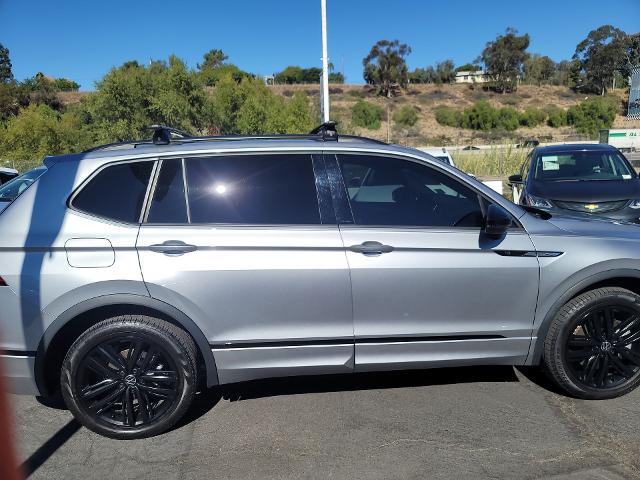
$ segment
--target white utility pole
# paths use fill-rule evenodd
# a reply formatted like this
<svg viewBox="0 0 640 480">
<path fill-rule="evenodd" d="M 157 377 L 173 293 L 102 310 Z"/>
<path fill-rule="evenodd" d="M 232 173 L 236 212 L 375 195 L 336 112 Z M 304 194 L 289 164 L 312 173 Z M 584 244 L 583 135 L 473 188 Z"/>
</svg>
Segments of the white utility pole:
<svg viewBox="0 0 640 480">
<path fill-rule="evenodd" d="M 328 84 L 329 86 L 328 71 L 327 35 L 326 16 L 326 0 L 321 0 L 322 31 L 322 49 L 323 53 L 322 60 L 322 71 L 321 109 L 324 123 L 328 122 L 330 117 L 329 114 L 329 91 Z"/>
</svg>

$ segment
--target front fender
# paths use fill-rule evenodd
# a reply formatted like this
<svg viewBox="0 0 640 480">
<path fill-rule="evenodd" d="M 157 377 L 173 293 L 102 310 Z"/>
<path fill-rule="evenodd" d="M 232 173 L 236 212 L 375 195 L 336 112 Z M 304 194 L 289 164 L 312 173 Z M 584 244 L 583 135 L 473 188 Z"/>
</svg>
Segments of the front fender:
<svg viewBox="0 0 640 480">
<path fill-rule="evenodd" d="M 540 299 L 536 313 L 532 334 L 533 340 L 526 363 L 530 365 L 538 364 L 542 357 L 545 337 L 551 323 L 562 306 L 581 292 L 587 290 L 591 287 L 609 280 L 624 278 L 634 279 L 640 282 L 640 261 L 633 259 L 621 259 L 597 263 L 573 274 L 555 288 L 552 295 Z"/>
</svg>

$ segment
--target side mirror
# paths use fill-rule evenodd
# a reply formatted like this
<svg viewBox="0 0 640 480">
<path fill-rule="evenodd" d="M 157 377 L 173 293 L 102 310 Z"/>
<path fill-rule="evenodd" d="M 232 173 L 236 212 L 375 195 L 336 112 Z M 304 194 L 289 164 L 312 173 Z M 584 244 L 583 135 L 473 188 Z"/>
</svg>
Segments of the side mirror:
<svg viewBox="0 0 640 480">
<path fill-rule="evenodd" d="M 504 235 L 512 223 L 512 217 L 505 209 L 498 205 L 494 204 L 490 204 L 488 207 L 485 218 L 484 227 L 484 232 L 491 237 L 500 237 Z"/>
<path fill-rule="evenodd" d="M 523 180 L 522 175 L 520 174 L 516 174 L 508 177 L 508 183 L 513 185 L 514 184 L 520 184 L 524 183 Z"/>
</svg>

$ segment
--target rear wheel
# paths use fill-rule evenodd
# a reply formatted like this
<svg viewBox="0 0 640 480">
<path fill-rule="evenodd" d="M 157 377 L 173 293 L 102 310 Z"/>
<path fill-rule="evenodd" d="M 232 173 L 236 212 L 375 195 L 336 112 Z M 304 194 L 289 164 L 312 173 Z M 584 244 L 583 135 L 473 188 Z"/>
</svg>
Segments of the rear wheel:
<svg viewBox="0 0 640 480">
<path fill-rule="evenodd" d="M 120 316 L 100 322 L 82 334 L 71 347 L 64 361 L 61 376 L 62 395 L 68 407 L 77 419 L 88 428 L 105 436 L 122 439 L 148 437 L 165 431 L 177 422 L 189 407 L 195 394 L 197 377 L 196 366 L 196 352 L 194 342 L 187 333 L 166 321 L 144 316 Z"/>
<path fill-rule="evenodd" d="M 556 383 L 569 393 L 577 397 L 589 399 L 604 399 L 617 397 L 633 390 L 640 384 L 640 296 L 630 291 L 619 288 L 601 288 L 582 294 L 564 305 L 553 321 L 545 339 L 544 363 Z"/>
</svg>

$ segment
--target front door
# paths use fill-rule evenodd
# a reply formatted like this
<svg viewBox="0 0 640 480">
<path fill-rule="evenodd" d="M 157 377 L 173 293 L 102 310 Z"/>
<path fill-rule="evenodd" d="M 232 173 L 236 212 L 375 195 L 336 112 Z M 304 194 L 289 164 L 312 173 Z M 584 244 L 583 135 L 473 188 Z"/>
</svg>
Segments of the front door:
<svg viewBox="0 0 640 480">
<path fill-rule="evenodd" d="M 271 376 L 353 371 L 353 332 L 349 272 L 338 227 L 319 203 L 312 156 L 307 154 L 254 154 L 163 160 L 145 222 L 141 228 L 137 244 L 144 279 L 151 295 L 175 306 L 193 319 L 205 333 L 212 347 L 221 383 Z"/>
<path fill-rule="evenodd" d="M 527 233 L 514 221 L 514 227 L 501 239 L 491 239 L 480 231 L 488 201 L 471 187 L 447 173 L 426 164 L 408 159 L 376 155 L 343 154 L 327 157 L 328 165 L 341 173 L 345 203 L 352 219 L 340 227 L 351 272 L 356 350 L 356 371 L 481 363 L 521 363 L 527 357 L 538 290 L 539 266 L 534 247 Z"/>
</svg>

